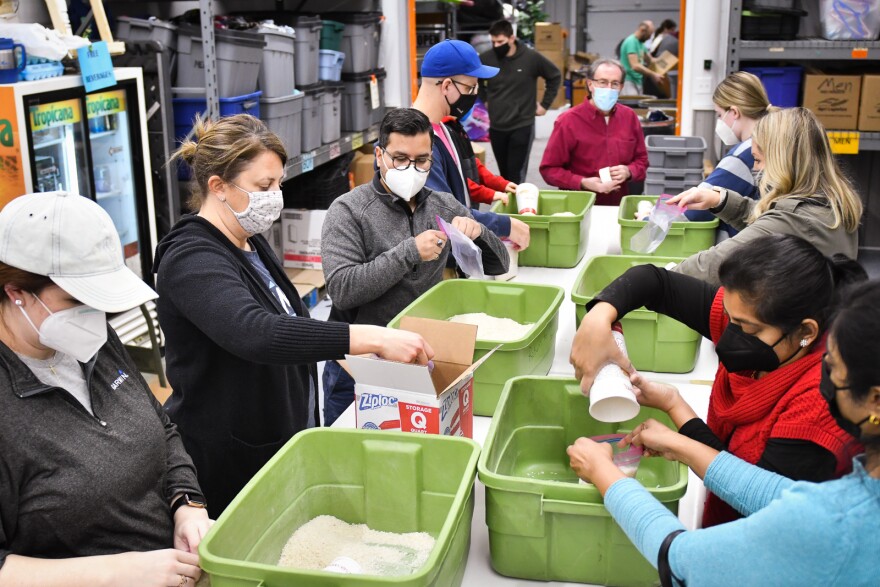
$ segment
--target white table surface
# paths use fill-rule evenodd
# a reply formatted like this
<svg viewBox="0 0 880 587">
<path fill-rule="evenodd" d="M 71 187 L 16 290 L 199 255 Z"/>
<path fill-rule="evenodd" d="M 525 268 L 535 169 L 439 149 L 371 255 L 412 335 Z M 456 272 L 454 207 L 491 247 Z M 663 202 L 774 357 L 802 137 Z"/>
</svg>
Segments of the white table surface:
<svg viewBox="0 0 880 587">
<path fill-rule="evenodd" d="M 620 230 L 617 221 L 618 208 L 598 206 L 592 208 L 589 239 L 586 254 L 576 268 L 568 269 L 521 267 L 514 282 L 558 285 L 565 288 L 566 296 L 561 306 L 555 356 L 550 375 L 575 376 L 569 361 L 569 354 L 575 331 L 575 307 L 569 298 L 578 273 L 590 257 L 606 254 L 620 254 L 619 238 Z M 485 520 L 485 486 L 477 480 L 475 484 L 476 500 L 472 526 L 471 544 L 463 585 L 499 585 L 508 587 L 531 585 L 557 585 L 584 586 L 578 583 L 545 582 L 509 578 L 498 574 L 491 568 L 488 531 Z M 701 417 L 706 418 L 711 383 L 717 368 L 717 359 L 711 342 L 703 339 L 695 369 L 687 374 L 645 373 L 648 378 L 673 383 L 678 387 L 683 397 Z M 694 529 L 700 519 L 706 491 L 700 479 L 690 472 L 688 488 L 679 505 L 679 517 L 688 529 Z M 474 440 L 482 446 L 488 434 L 491 418 L 474 416 Z M 333 427 L 355 428 L 354 404 L 338 418 Z"/>
</svg>

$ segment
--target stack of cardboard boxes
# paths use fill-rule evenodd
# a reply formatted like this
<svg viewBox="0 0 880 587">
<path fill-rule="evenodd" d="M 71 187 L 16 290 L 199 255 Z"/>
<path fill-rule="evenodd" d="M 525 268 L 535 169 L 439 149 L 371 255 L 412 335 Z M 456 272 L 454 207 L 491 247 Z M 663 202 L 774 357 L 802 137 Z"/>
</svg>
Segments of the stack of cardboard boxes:
<svg viewBox="0 0 880 587">
<path fill-rule="evenodd" d="M 807 74 L 804 81 L 804 91 L 803 106 L 812 110 L 828 131 L 855 131 L 880 132 L 880 75 L 853 75 Z"/>
<path fill-rule="evenodd" d="M 568 51 L 566 45 L 562 26 L 558 23 L 546 23 L 540 22 L 535 24 L 535 49 L 557 66 L 564 78 L 568 59 Z M 550 109 L 562 108 L 567 102 L 563 83 L 560 88 L 554 101 Z M 540 103 L 544 93 L 545 84 L 543 79 L 539 78 L 537 84 L 537 98 Z"/>
</svg>

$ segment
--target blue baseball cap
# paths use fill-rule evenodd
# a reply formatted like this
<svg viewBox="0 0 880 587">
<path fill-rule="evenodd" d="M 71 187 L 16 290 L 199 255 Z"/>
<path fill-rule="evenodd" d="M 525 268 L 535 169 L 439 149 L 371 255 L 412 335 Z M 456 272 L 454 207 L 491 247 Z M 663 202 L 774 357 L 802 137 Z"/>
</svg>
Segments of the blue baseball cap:
<svg viewBox="0 0 880 587">
<path fill-rule="evenodd" d="M 499 68 L 483 65 L 476 50 L 469 44 L 462 41 L 447 39 L 429 49 L 424 57 L 421 69 L 421 77 L 436 78 L 446 78 L 457 75 L 465 75 L 484 79 L 491 78 L 498 74 Z"/>
</svg>

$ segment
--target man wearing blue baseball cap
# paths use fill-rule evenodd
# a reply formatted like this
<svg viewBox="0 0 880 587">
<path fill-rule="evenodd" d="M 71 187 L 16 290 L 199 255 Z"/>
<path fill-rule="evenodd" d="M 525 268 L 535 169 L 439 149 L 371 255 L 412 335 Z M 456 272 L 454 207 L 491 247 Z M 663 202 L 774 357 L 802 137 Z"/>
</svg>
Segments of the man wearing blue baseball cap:
<svg viewBox="0 0 880 587">
<path fill-rule="evenodd" d="M 444 117 L 461 118 L 471 110 L 477 98 L 478 79 L 494 77 L 498 72 L 498 68 L 483 65 L 476 50 L 467 43 L 456 40 L 446 40 L 434 46 L 425 54 L 421 70 L 422 82 L 413 107 L 426 115 L 432 124 L 435 137 L 432 152 L 433 162 L 426 185 L 433 190 L 453 194 L 457 200 L 471 208 L 471 203 L 467 182 L 469 178 L 478 182 L 475 157 L 469 141 L 464 140 L 444 125 Z M 521 248 L 527 248 L 529 241 L 529 227 L 524 223 L 510 217 L 489 212 L 474 211 L 474 218 L 498 236 L 507 238 Z"/>
</svg>

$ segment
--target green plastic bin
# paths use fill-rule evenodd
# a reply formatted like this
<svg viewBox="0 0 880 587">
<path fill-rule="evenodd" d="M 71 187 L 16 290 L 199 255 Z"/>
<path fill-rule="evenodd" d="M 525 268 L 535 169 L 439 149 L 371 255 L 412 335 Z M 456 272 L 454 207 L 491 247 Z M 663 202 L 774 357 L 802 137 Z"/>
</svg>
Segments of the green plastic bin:
<svg viewBox="0 0 880 587">
<path fill-rule="evenodd" d="M 508 205 L 496 200 L 491 209 L 494 212 L 507 215 L 525 222 L 530 228 L 530 246 L 519 254 L 519 266 L 529 266 L 563 268 L 575 267 L 583 257 L 587 247 L 592 207 L 595 201 L 595 194 L 591 192 L 541 190 L 539 194 L 539 207 L 540 215 L 521 215 L 516 213 L 518 209 L 515 194 L 510 194 Z M 575 216 L 553 216 L 554 213 L 571 212 Z"/>
<path fill-rule="evenodd" d="M 322 27 L 320 37 L 320 49 L 324 50 L 341 51 L 342 40 L 345 27 L 343 23 L 331 20 L 322 20 Z"/>
<path fill-rule="evenodd" d="M 477 340 L 474 355 L 475 362 L 501 343 L 501 348 L 476 370 L 474 382 L 474 414 L 492 417 L 503 388 L 509 378 L 524 375 L 547 375 L 553 362 L 558 328 L 558 311 L 565 293 L 563 288 L 555 286 L 457 279 L 443 281 L 432 288 L 407 307 L 387 325 L 392 328 L 398 328 L 402 317 L 407 316 L 444 320 L 459 314 L 481 312 L 497 317 L 509 318 L 521 323 L 534 323 L 535 327 L 523 338 L 509 342 Z"/>
<path fill-rule="evenodd" d="M 223 513 L 199 546 L 200 566 L 210 574 L 212 587 L 283 587 L 302 584 L 312 587 L 342 587 L 391 585 L 408 586 L 460 586 L 468 557 L 474 501 L 473 487 L 479 446 L 471 440 L 433 435 L 418 435 L 384 431 L 313 429 L 297 434 L 261 469 Z M 318 515 L 331 515 L 350 523 L 364 523 L 374 530 L 402 533 L 424 531 L 436 538 L 436 546 L 419 572 L 403 577 L 348 575 L 279 567 L 275 565 L 287 540 L 295 530 Z"/>
<path fill-rule="evenodd" d="M 629 313 L 621 320 L 629 358 L 637 370 L 666 373 L 686 373 L 693 370 L 701 343 L 701 336 L 695 331 L 674 319 L 642 307 Z M 595 256 L 587 262 L 574 284 L 570 298 L 576 304 L 576 328 L 586 313 L 586 306 L 605 287 L 631 267 L 648 264 L 664 267 L 671 262 L 678 263 L 682 258 L 646 256 Z"/>
<path fill-rule="evenodd" d="M 566 448 L 580 437 L 629 431 L 646 419 L 652 417 L 672 427 L 666 413 L 644 407 L 636 419 L 617 424 L 599 422 L 589 417 L 588 402 L 575 379 L 555 377 L 520 377 L 508 381 L 478 463 L 479 478 L 486 486 L 486 520 L 489 531 L 491 561 L 494 570 L 505 576 L 542 581 L 570 581 L 622 587 L 646 587 L 658 584 L 658 573 L 639 552 L 608 513 L 595 486 L 580 483 L 569 465 Z M 688 472 L 685 465 L 660 458 L 644 457 L 635 476 L 650 493 L 675 513 L 687 487 Z"/>
<path fill-rule="evenodd" d="M 673 222 L 665 239 L 651 255 L 670 257 L 687 257 L 714 246 L 716 239 L 716 230 L 719 224 L 718 218 L 708 221 L 701 221 Z M 646 221 L 635 220 L 635 215 L 639 201 L 649 200 L 655 203 L 660 196 L 649 196 L 633 195 L 623 197 L 619 207 L 619 213 L 618 222 L 620 226 L 621 242 L 621 247 L 623 255 L 645 255 L 630 249 L 630 239 L 646 225 Z"/>
</svg>

